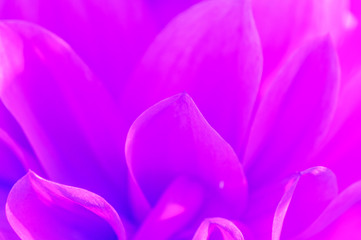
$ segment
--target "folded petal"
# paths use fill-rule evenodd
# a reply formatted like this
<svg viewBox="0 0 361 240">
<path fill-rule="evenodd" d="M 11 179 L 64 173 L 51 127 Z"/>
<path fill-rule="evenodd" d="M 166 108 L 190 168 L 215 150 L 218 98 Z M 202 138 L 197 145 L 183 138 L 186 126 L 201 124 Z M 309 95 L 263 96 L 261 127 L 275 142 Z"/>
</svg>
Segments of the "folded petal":
<svg viewBox="0 0 361 240">
<path fill-rule="evenodd" d="M 329 169 L 322 167 L 314 167 L 301 172 L 289 181 L 283 196 L 278 205 L 274 215 L 272 231 L 272 240 L 285 239 L 290 239 L 300 233 L 313 223 L 327 206 L 338 194 L 338 190 L 336 176 Z"/>
<path fill-rule="evenodd" d="M 125 239 L 125 232 L 121 221 L 116 211 L 101 197 L 93 193 L 83 189 L 58 184 L 44 179 L 30 171 L 14 185 L 8 197 L 6 208 L 6 214 L 9 222 L 21 239 L 104 239 Z"/>
<path fill-rule="evenodd" d="M 58 182 L 88 189 L 100 194 L 116 204 L 121 202 L 120 194 L 124 192 L 122 185 L 125 185 L 126 172 L 122 149 L 123 144 L 120 140 L 119 117 L 115 108 L 107 93 L 99 82 L 95 79 L 88 68 L 70 48 L 67 44 L 51 33 L 37 26 L 22 22 L 12 21 L 0 23 L 0 59 L 1 63 L 0 90 L 1 98 L 6 107 L 13 115 L 24 131 L 49 178 Z"/>
<path fill-rule="evenodd" d="M 153 38 L 155 33 L 152 26 L 151 20 L 144 5 L 142 0 L 108 0 L 100 2 L 96 0 L 57 0 L 53 1 L 41 0 L 4 0 L 0 6 L 0 19 L 15 19 L 28 21 L 39 25 L 55 33 L 68 43 L 90 67 L 93 71 L 103 82 L 109 91 L 117 98 L 123 87 L 126 82 L 125 79 L 131 72 L 135 64 L 142 55 Z"/>
<path fill-rule="evenodd" d="M 213 239 L 226 240 L 244 240 L 244 238 L 240 230 L 230 221 L 226 219 L 220 218 L 208 218 L 203 221 L 199 227 L 193 238 L 193 240 L 209 240 Z"/>
<path fill-rule="evenodd" d="M 299 235 L 297 239 L 317 239 L 321 240 L 325 239 L 347 239 L 354 240 L 358 239 L 361 233 L 361 222 L 360 218 L 361 210 L 361 180 L 351 185 L 332 201 L 312 225 L 305 231 Z"/>
<path fill-rule="evenodd" d="M 244 206 L 247 192 L 247 185 L 240 162 L 232 149 L 205 120 L 190 97 L 183 93 L 161 101 L 144 112 L 133 124 L 129 131 L 126 143 L 126 158 L 130 172 L 138 184 L 151 206 L 155 206 L 169 185 L 179 177 L 186 176 L 204 186 L 207 197 L 205 201 L 210 206 L 207 213 L 218 214 L 223 214 L 227 216 L 239 216 Z"/>
<path fill-rule="evenodd" d="M 306 40 L 313 39 L 322 36 L 329 33 L 335 42 L 344 35 L 346 29 L 352 28 L 354 24 L 352 20 L 350 23 L 351 14 L 349 11 L 349 0 L 336 0 L 332 1 L 324 0 L 287 0 L 283 1 L 271 0 L 253 0 L 252 3 L 255 21 L 259 32 L 263 48 L 264 62 L 264 66 L 263 77 L 267 76 L 277 65 L 287 52 L 302 44 Z"/>
<path fill-rule="evenodd" d="M 339 67 L 336 53 L 329 38 L 326 38 L 313 42 L 300 50 L 285 64 L 262 97 L 251 130 L 244 162 L 246 171 L 251 183 L 258 186 L 263 183 L 272 181 L 276 178 L 281 179 L 298 169 L 307 160 L 323 138 L 329 127 L 336 105 L 339 83 Z"/>
<path fill-rule="evenodd" d="M 194 98 L 205 117 L 215 129 L 235 150 L 239 156 L 249 122 L 258 89 L 262 65 L 261 49 L 257 32 L 253 20 L 249 1 L 228 0 L 224 1 L 210 0 L 195 5 L 172 20 L 149 47 L 124 96 L 124 112 L 128 112 L 129 124 L 142 112 L 153 104 L 163 99 L 184 91 L 188 92 Z"/>
</svg>

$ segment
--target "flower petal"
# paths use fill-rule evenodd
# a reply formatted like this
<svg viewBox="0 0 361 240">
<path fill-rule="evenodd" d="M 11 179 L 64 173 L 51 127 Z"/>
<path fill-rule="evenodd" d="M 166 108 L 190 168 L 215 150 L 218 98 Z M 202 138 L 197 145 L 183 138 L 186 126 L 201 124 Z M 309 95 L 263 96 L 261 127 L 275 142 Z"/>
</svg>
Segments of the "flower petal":
<svg viewBox="0 0 361 240">
<path fill-rule="evenodd" d="M 254 103 L 257 96 L 262 65 L 261 47 L 252 16 L 249 1 L 227 0 L 223 1 L 209 0 L 195 5 L 175 18 L 158 36 L 147 51 L 125 94 L 123 102 L 125 106 L 123 111 L 128 113 L 129 124 L 142 112 L 153 104 L 163 99 L 184 91 L 192 95 L 207 119 L 215 129 L 235 150 L 239 155 L 245 137 Z"/>
<path fill-rule="evenodd" d="M 272 84 L 262 98 L 252 126 L 245 156 L 245 169 L 250 181 L 255 186 L 259 186 L 266 181 L 271 181 L 277 178 L 281 179 L 298 169 L 308 158 L 324 136 L 330 124 L 335 109 L 339 83 L 339 67 L 336 53 L 329 38 L 313 42 L 301 50 L 287 62 L 275 78 Z"/>
<path fill-rule="evenodd" d="M 190 236 L 185 237 L 183 232 L 180 232 L 187 226 L 197 223 L 198 216 L 203 207 L 205 196 L 204 188 L 202 185 L 186 177 L 180 177 L 173 181 L 167 188 L 158 201 L 156 206 L 151 211 L 143 222 L 134 239 L 157 239 L 159 240 L 174 239 L 176 234 L 182 234 L 182 239 L 189 239 Z"/>
<path fill-rule="evenodd" d="M 343 189 L 356 181 L 360 180 L 361 165 L 359 161 L 361 154 L 360 146 L 361 138 L 361 130 L 359 126 L 361 119 L 361 99 L 360 95 L 361 87 L 361 71 L 354 78 L 345 84 L 340 94 L 339 100 L 335 116 L 332 123 L 327 139 L 325 139 L 323 148 L 316 154 L 312 160 L 312 163 L 317 164 L 321 164 L 333 170 L 337 176 L 342 176 L 339 180 L 340 189 Z"/>
<path fill-rule="evenodd" d="M 20 238 L 32 240 L 33 239 L 117 239 L 125 239 L 125 232 L 121 221 L 116 211 L 101 197 L 89 191 L 77 188 L 54 183 L 41 178 L 34 173 L 30 171 L 14 185 L 9 194 L 6 206 L 6 212 L 9 222 Z"/>
<path fill-rule="evenodd" d="M 308 229 L 298 236 L 298 239 L 351 239 L 358 239 L 361 233 L 361 222 L 360 218 L 361 210 L 361 180 L 351 185 L 332 201 L 318 218 Z"/>
<path fill-rule="evenodd" d="M 107 88 L 116 98 L 123 89 L 123 84 L 126 83 L 125 79 L 131 72 L 136 62 L 138 62 L 150 42 L 153 38 L 155 33 L 149 16 L 142 0 L 106 0 L 100 2 L 96 0 L 55 0 L 53 1 L 41 0 L 34 1 L 30 0 L 4 0 L 0 6 L 0 18 L 5 19 L 16 19 L 28 21 L 39 25 L 53 32 L 65 40 L 86 63 L 103 82 Z"/>
<path fill-rule="evenodd" d="M 223 239 L 224 240 L 244 240 L 244 238 L 240 230 L 230 221 L 226 219 L 220 218 L 207 218 L 209 219 L 205 219 L 199 227 L 193 238 L 193 240 Z"/>
<path fill-rule="evenodd" d="M 307 228 L 322 212 L 326 207 L 338 194 L 337 181 L 335 176 L 330 170 L 323 167 L 314 167 L 304 171 L 292 178 L 286 187 L 284 195 L 278 205 L 274 216 L 272 232 L 272 240 L 285 239 L 290 239 Z"/>
<path fill-rule="evenodd" d="M 200 184 L 205 186 L 208 195 L 206 201 L 221 204 L 212 210 L 228 215 L 239 216 L 245 204 L 247 186 L 242 167 L 236 155 L 232 149 L 205 120 L 190 97 L 186 94 L 179 94 L 162 101 L 145 111 L 133 124 L 129 131 L 126 143 L 126 158 L 131 174 L 139 185 L 150 204 L 155 206 L 168 185 L 178 177 L 185 176 L 200 182 Z"/>
<path fill-rule="evenodd" d="M 120 194 L 124 192 L 124 187 L 126 175 L 126 168 L 122 150 L 123 144 L 118 138 L 123 135 L 119 127 L 119 116 L 107 93 L 99 82 L 95 80 L 88 68 L 64 42 L 49 32 L 34 25 L 21 22 L 14 21 L 0 23 L 0 54 L 1 68 L 0 85 L 1 97 L 6 107 L 13 115 L 24 131 L 49 178 L 58 182 L 89 189 L 104 196 L 109 200 L 117 204 L 121 202 Z M 114 182 L 117 186 L 111 186 Z M 116 194 L 112 191 L 117 189 Z"/>
<path fill-rule="evenodd" d="M 303 44 L 305 40 L 313 39 L 330 33 L 331 37 L 335 41 L 342 37 L 346 29 L 350 28 L 354 25 L 347 20 L 350 15 L 348 0 L 335 0 L 331 1 L 325 0 L 285 0 L 281 1 L 273 0 L 253 0 L 252 2 L 255 21 L 259 32 L 263 48 L 264 60 L 264 67 L 263 76 L 266 77 L 277 65 L 287 52 Z"/>
</svg>

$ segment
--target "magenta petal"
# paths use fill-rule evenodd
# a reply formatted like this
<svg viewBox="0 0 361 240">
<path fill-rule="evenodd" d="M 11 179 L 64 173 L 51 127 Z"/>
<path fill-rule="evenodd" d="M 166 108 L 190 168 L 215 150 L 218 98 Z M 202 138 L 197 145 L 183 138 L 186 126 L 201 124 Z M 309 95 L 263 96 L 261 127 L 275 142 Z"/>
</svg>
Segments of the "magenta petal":
<svg viewBox="0 0 361 240">
<path fill-rule="evenodd" d="M 272 239 L 289 239 L 297 235 L 308 227 L 322 212 L 326 207 L 338 194 L 337 181 L 335 175 L 329 169 L 322 167 L 316 167 L 305 170 L 291 179 L 286 187 L 285 192 L 277 207 L 274 217 L 272 232 Z"/>
<path fill-rule="evenodd" d="M 344 35 L 346 30 L 353 27 L 354 23 L 350 19 L 352 17 L 349 11 L 349 7 L 348 0 L 284 0 L 280 1 L 276 0 L 253 0 L 252 3 L 256 25 L 259 32 L 263 48 L 264 60 L 264 77 L 268 75 L 277 65 L 287 52 L 304 43 L 305 40 L 313 39 L 328 34 L 330 34 L 335 43 L 338 40 Z"/>
<path fill-rule="evenodd" d="M 330 239 L 347 239 L 354 240 L 358 239 L 361 235 L 361 180 L 351 185 L 332 201 L 318 218 L 308 229 L 298 236 L 299 239 L 313 239 L 317 240 Z"/>
<path fill-rule="evenodd" d="M 131 174 L 139 185 L 151 205 L 155 206 L 160 197 L 170 183 L 179 177 L 184 176 L 194 179 L 204 185 L 209 195 L 207 201 L 219 203 L 219 208 L 215 207 L 214 211 L 238 216 L 243 208 L 246 199 L 247 185 L 240 162 L 232 149 L 205 120 L 190 97 L 186 94 L 179 94 L 160 102 L 145 111 L 133 124 L 129 131 L 126 143 L 126 158 Z"/>
<path fill-rule="evenodd" d="M 174 239 L 174 235 L 178 233 L 182 234 L 181 230 L 195 222 L 203 206 L 205 196 L 204 187 L 195 181 L 192 180 L 185 177 L 180 177 L 172 182 L 165 191 L 158 201 L 156 205 L 149 214 L 136 234 L 135 239 L 157 239 L 159 240 Z"/>
<path fill-rule="evenodd" d="M 102 81 L 110 92 L 117 97 L 123 89 L 123 85 L 126 83 L 125 79 L 130 73 L 140 58 L 155 35 L 150 18 L 144 5 L 142 0 L 108 0 L 99 2 L 98 0 L 55 0 L 51 1 L 45 0 L 38 0 L 35 2 L 31 0 L 4 0 L 0 5 L 0 19 L 16 19 L 31 22 L 39 25 L 54 33 L 66 41 Z"/>
<path fill-rule="evenodd" d="M 195 5 L 175 18 L 158 36 L 147 51 L 126 92 L 123 100 L 124 110 L 128 114 L 130 124 L 142 112 L 153 104 L 163 99 L 184 91 L 188 93 L 194 98 L 205 117 L 215 129 L 235 150 L 238 155 L 242 146 L 258 90 L 262 64 L 261 48 L 257 32 L 253 20 L 249 1 L 228 0 L 222 1 L 212 0 L 202 2 Z"/>
<path fill-rule="evenodd" d="M 339 83 L 339 67 L 336 53 L 329 38 L 314 42 L 305 48 L 303 48 L 285 64 L 262 97 L 251 130 L 245 158 L 245 168 L 251 184 L 258 185 L 266 181 L 271 181 L 275 178 L 282 178 L 298 169 L 307 159 L 323 138 L 329 127 L 336 105 Z"/>
<path fill-rule="evenodd" d="M 361 130 L 360 126 L 361 116 L 361 98 L 360 94 L 361 88 L 361 71 L 355 76 L 355 77 L 345 84 L 340 94 L 335 117 L 334 117 L 326 143 L 322 150 L 314 157 L 313 162 L 317 164 L 321 164 L 326 166 L 333 170 L 337 176 L 341 176 L 339 180 L 339 184 L 342 189 L 361 179 L 360 173 L 361 169 L 360 159 L 361 153 Z"/>
<path fill-rule="evenodd" d="M 31 171 L 18 181 L 13 187 L 9 194 L 6 206 L 6 215 L 12 227 L 21 239 L 117 239 L 125 239 L 125 232 L 121 221 L 116 211 L 101 197 L 93 193 L 86 190 L 54 183 L 41 178 Z"/>
<path fill-rule="evenodd" d="M 13 115 L 24 131 L 41 163 L 50 179 L 58 182 L 91 190 L 114 202 L 120 202 L 119 195 L 126 176 L 125 163 L 123 159 L 123 145 L 119 139 L 121 135 L 119 128 L 119 117 L 115 108 L 107 93 L 85 65 L 66 43 L 51 33 L 34 25 L 22 22 L 13 21 L 0 23 L 0 59 L 3 73 L 0 77 L 1 97 L 5 105 Z M 116 182 L 118 186 L 111 186 L 112 182 Z M 114 194 L 113 189 L 119 190 Z"/>
<path fill-rule="evenodd" d="M 199 227 L 192 240 L 244 240 L 244 238 L 240 230 L 230 221 L 226 219 L 220 218 L 208 218 L 203 221 Z"/>
</svg>

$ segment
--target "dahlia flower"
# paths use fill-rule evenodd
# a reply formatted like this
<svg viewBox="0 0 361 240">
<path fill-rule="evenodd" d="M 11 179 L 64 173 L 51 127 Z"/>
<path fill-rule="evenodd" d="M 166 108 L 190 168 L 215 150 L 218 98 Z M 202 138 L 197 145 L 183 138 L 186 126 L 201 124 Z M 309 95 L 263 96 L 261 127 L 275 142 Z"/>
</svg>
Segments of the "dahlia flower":
<svg viewBox="0 0 361 240">
<path fill-rule="evenodd" d="M 187 0 L 183 1 L 111 0 L 101 2 L 94 0 L 36 1 L 4 0 L 0 6 L 0 239 L 44 240 L 49 239 L 246 239 L 358 239 L 361 234 L 361 154 L 360 149 L 361 131 L 358 125 L 361 119 L 361 63 L 359 43 L 361 39 L 361 4 L 356 0 L 284 0 Z"/>
</svg>

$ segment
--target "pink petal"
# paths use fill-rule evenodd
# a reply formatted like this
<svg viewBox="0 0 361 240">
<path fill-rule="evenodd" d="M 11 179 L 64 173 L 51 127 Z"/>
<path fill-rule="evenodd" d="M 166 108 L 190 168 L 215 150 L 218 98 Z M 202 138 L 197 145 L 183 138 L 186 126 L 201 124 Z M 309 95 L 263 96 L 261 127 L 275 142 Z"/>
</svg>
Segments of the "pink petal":
<svg viewBox="0 0 361 240">
<path fill-rule="evenodd" d="M 337 110 L 330 129 L 330 133 L 325 141 L 325 145 L 321 151 L 312 159 L 313 163 L 325 165 L 333 170 L 337 176 L 340 176 L 339 182 L 341 189 L 343 189 L 352 183 L 361 179 L 360 175 L 361 165 L 359 161 L 361 154 L 361 147 L 360 143 L 361 139 L 361 130 L 359 126 L 361 119 L 361 99 L 360 95 L 361 87 L 361 71 L 354 78 L 345 84 L 340 94 Z"/>
<path fill-rule="evenodd" d="M 287 52 L 291 51 L 307 40 L 330 34 L 334 42 L 337 42 L 344 34 L 347 29 L 352 28 L 354 24 L 348 20 L 350 16 L 348 0 L 335 0 L 331 1 L 325 0 L 285 0 L 281 1 L 273 0 L 253 0 L 252 4 L 255 20 L 260 36 L 263 48 L 264 62 L 264 69 L 263 76 L 266 77 L 277 65 Z"/>
<path fill-rule="evenodd" d="M 155 33 L 149 16 L 142 0 L 106 0 L 100 2 L 96 0 L 56 0 L 52 1 L 44 0 L 4 0 L 0 7 L 0 18 L 5 19 L 16 19 L 23 20 L 35 23 L 53 32 L 65 40 L 86 63 L 103 82 L 109 91 L 117 98 L 123 88 L 123 84 L 126 83 L 125 79 L 130 73 L 135 65 L 143 54 Z"/>
<path fill-rule="evenodd" d="M 180 13 L 184 11 L 193 5 L 201 1 L 202 0 L 176 0 L 172 1 L 162 0 L 148 0 L 144 1 L 146 2 L 150 10 L 151 10 L 152 16 L 155 20 L 158 25 L 159 28 L 161 29 L 173 18 Z"/>
<path fill-rule="evenodd" d="M 298 236 L 301 239 L 329 239 L 333 240 L 340 239 L 359 239 L 361 232 L 361 220 L 360 216 L 361 212 L 361 181 L 360 181 L 353 184 L 345 190 L 336 198 L 332 201 L 318 218 L 308 229 Z"/>
<path fill-rule="evenodd" d="M 356 0 L 350 0 L 350 9 L 353 15 L 349 17 L 349 21 L 353 21 L 355 26 L 344 38 L 340 44 L 338 51 L 339 53 L 343 78 L 343 81 L 346 82 L 360 69 L 361 65 L 361 59 L 359 54 L 361 51 L 361 45 L 359 44 L 361 41 L 361 6 L 360 1 Z"/>
<path fill-rule="evenodd" d="M 265 182 L 269 182 L 277 178 L 281 179 L 298 169 L 307 159 L 323 138 L 330 124 L 335 108 L 339 82 L 339 68 L 336 54 L 329 38 L 314 42 L 301 50 L 285 64 L 273 81 L 273 85 L 270 86 L 261 98 L 261 101 L 252 126 L 245 156 L 245 169 L 251 183 L 258 187 Z"/>
<path fill-rule="evenodd" d="M 305 170 L 291 179 L 286 187 L 284 195 L 278 205 L 274 216 L 272 232 L 272 239 L 289 239 L 297 235 L 308 227 L 319 215 L 333 199 L 337 196 L 338 192 L 336 176 L 329 169 L 322 167 L 316 167 Z"/>
<path fill-rule="evenodd" d="M 142 112 L 153 104 L 163 99 L 184 91 L 192 95 L 207 119 L 220 135 L 240 154 L 242 145 L 245 137 L 258 89 L 261 72 L 262 62 L 261 50 L 259 40 L 252 16 L 249 1 L 228 0 L 224 1 L 211 0 L 202 2 L 192 7 L 178 16 L 159 34 L 146 53 L 134 77 L 128 87 L 123 100 L 125 105 L 123 111 L 128 113 L 130 123 Z"/>
<path fill-rule="evenodd" d="M 186 94 L 179 94 L 162 101 L 145 111 L 133 124 L 129 131 L 126 143 L 126 158 L 131 174 L 139 185 L 145 196 L 151 205 L 155 206 L 169 185 L 178 177 L 185 176 L 198 182 L 205 187 L 208 195 L 206 201 L 211 205 L 210 210 L 216 213 L 235 216 L 239 216 L 245 204 L 247 185 L 241 164 L 233 150 L 207 122 L 199 111 L 190 97 Z"/>
<path fill-rule="evenodd" d="M 89 191 L 77 188 L 54 183 L 41 178 L 34 173 L 30 171 L 14 185 L 8 197 L 6 208 L 7 217 L 12 227 L 21 239 L 113 239 L 117 236 L 120 239 L 125 239 L 125 234 L 122 223 L 116 211 L 101 197 Z"/>
<path fill-rule="evenodd" d="M 197 216 L 203 207 L 205 195 L 204 187 L 195 181 L 192 180 L 185 177 L 180 177 L 173 181 L 167 188 L 158 201 L 156 205 L 149 214 L 138 231 L 134 239 L 159 239 L 157 240 L 165 239 L 179 239 L 174 236 L 178 233 L 182 234 L 185 227 L 198 222 L 197 221 Z M 189 239 L 190 235 L 185 237 L 183 234 L 183 238 Z"/>
<path fill-rule="evenodd" d="M 93 76 L 89 69 L 63 41 L 49 32 L 36 26 L 22 22 L 13 21 L 0 23 L 0 58 L 3 74 L 0 80 L 1 99 L 6 107 L 13 115 L 24 131 L 49 178 L 58 182 L 89 189 L 100 194 L 115 203 L 120 204 L 120 196 L 124 191 L 126 172 L 125 163 L 123 159 L 123 145 L 120 139 L 122 135 L 119 126 L 119 117 L 115 108 L 107 93 Z"/>
<path fill-rule="evenodd" d="M 213 240 L 217 239 L 224 240 L 244 240 L 244 238 L 240 230 L 230 221 L 226 219 L 220 218 L 207 218 L 209 219 L 205 219 L 199 227 L 193 238 L 193 240 L 209 240 L 213 239 Z"/>
</svg>

